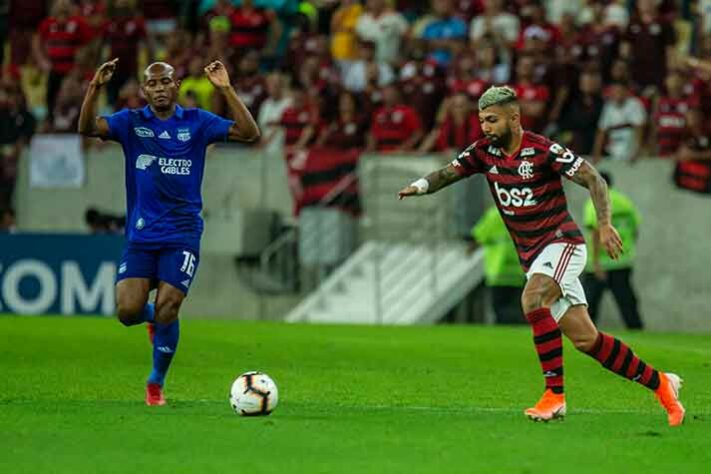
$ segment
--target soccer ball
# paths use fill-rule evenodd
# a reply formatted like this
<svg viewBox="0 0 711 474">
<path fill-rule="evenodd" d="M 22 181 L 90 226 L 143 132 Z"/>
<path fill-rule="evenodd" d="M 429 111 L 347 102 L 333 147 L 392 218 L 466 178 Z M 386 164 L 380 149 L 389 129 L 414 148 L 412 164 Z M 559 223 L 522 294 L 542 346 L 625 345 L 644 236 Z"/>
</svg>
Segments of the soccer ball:
<svg viewBox="0 0 711 474">
<path fill-rule="evenodd" d="M 236 413 L 243 416 L 260 416 L 269 415 L 278 404 L 278 390 L 274 381 L 267 375 L 263 373 L 255 371 L 250 371 L 241 375 L 233 382 L 230 392 L 230 404 Z"/>
</svg>

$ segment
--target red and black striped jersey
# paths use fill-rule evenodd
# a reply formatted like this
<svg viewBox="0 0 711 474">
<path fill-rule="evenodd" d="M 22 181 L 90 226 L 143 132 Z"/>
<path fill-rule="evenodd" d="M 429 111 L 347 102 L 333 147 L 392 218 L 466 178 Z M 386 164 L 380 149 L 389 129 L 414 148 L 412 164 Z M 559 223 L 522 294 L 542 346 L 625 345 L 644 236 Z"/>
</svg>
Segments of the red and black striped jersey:
<svg viewBox="0 0 711 474">
<path fill-rule="evenodd" d="M 461 176 L 468 176 L 478 173 L 485 174 L 494 200 L 515 244 L 524 272 L 528 270 L 535 259 L 548 244 L 558 242 L 584 244 L 584 237 L 568 212 L 561 176 L 572 178 L 585 161 L 566 148 L 544 137 L 525 130 L 519 151 L 508 157 L 500 148 L 493 145 L 488 138 L 480 139 L 461 152 L 452 164 Z"/>
<path fill-rule="evenodd" d="M 686 122 L 685 115 L 688 111 L 694 105 L 691 98 L 685 97 L 677 99 L 664 96 L 659 98 L 656 112 L 653 118 L 656 126 L 658 151 L 661 156 L 666 156 L 673 155 L 677 150 L 681 144 L 686 130 Z"/>
</svg>

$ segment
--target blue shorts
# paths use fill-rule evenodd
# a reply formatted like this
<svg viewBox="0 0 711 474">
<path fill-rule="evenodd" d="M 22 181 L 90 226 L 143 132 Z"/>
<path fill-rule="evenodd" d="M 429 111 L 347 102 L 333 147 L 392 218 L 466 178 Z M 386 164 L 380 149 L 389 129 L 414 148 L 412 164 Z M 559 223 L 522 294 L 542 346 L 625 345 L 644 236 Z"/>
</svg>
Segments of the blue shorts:
<svg viewBox="0 0 711 474">
<path fill-rule="evenodd" d="M 196 273 L 199 261 L 199 251 L 186 247 L 168 246 L 164 247 L 144 246 L 129 243 L 125 248 L 120 262 L 117 274 L 117 282 L 127 278 L 147 278 L 151 280 L 151 288 L 157 287 L 158 281 L 163 281 L 177 288 L 187 295 L 190 286 Z"/>
</svg>

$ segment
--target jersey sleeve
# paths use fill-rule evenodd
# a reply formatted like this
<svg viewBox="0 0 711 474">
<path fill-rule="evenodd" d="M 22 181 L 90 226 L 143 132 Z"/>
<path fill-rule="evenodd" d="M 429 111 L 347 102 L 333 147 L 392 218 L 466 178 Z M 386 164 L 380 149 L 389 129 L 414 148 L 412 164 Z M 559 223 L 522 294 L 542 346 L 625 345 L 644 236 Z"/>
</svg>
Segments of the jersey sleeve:
<svg viewBox="0 0 711 474">
<path fill-rule="evenodd" d="M 130 128 L 130 113 L 129 109 L 124 109 L 111 115 L 103 116 L 103 118 L 108 122 L 109 132 L 108 139 L 116 141 L 123 144 L 127 139 Z"/>
<path fill-rule="evenodd" d="M 474 174 L 481 173 L 483 170 L 483 166 L 476 154 L 476 142 L 475 142 L 460 153 L 451 163 L 457 173 L 461 176 L 470 176 Z"/>
<path fill-rule="evenodd" d="M 551 168 L 557 173 L 562 175 L 569 179 L 575 176 L 575 175 L 585 161 L 583 158 L 575 154 L 569 149 L 551 141 L 547 152 L 546 159 Z"/>
<path fill-rule="evenodd" d="M 227 141 L 230 128 L 235 122 L 231 120 L 228 120 L 205 110 L 199 109 L 201 124 L 201 128 L 206 145 L 221 141 Z"/>
</svg>

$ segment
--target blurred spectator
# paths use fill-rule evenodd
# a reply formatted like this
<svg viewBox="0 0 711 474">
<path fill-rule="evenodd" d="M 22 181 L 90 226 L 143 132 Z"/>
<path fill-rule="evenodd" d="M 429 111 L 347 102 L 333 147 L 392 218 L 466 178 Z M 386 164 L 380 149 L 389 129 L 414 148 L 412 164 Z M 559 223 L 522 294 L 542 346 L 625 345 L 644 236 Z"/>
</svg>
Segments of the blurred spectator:
<svg viewBox="0 0 711 474">
<path fill-rule="evenodd" d="M 280 119 L 279 124 L 285 128 L 285 151 L 288 155 L 294 151 L 301 150 L 311 143 L 316 134 L 318 124 L 320 119 L 317 107 L 308 100 L 307 91 L 299 84 L 294 84 L 291 89 L 291 104 L 285 108 Z"/>
<path fill-rule="evenodd" d="M 349 91 L 359 93 L 371 88 L 380 88 L 392 82 L 395 78 L 392 68 L 388 63 L 375 61 L 375 44 L 368 41 L 361 41 L 359 44 L 359 59 L 343 65 L 342 73 L 341 77 L 344 88 Z"/>
<path fill-rule="evenodd" d="M 0 67 L 5 63 L 5 43 L 8 38 L 9 28 L 8 24 L 10 13 L 10 0 L 0 0 Z"/>
<path fill-rule="evenodd" d="M 571 136 L 565 141 L 573 150 L 582 155 L 590 155 L 593 151 L 597 127 L 604 103 L 602 95 L 602 83 L 600 73 L 593 68 L 580 73 L 578 93 L 574 95 L 565 107 L 558 124 L 561 134 L 564 135 L 569 132 Z"/>
<path fill-rule="evenodd" d="M 356 98 L 354 94 L 348 92 L 344 92 L 339 95 L 338 118 L 327 125 L 325 123 L 317 140 L 316 145 L 342 149 L 362 149 L 365 145 L 365 138 L 367 126 L 365 119 L 358 111 L 358 106 Z"/>
<path fill-rule="evenodd" d="M 388 85 L 383 90 L 383 106 L 374 113 L 371 123 L 371 128 L 367 138 L 366 151 L 393 152 L 406 152 L 414 150 L 423 135 L 423 129 L 420 117 L 415 109 L 403 103 L 398 88 L 393 85 Z"/>
<path fill-rule="evenodd" d="M 585 226 L 591 234 L 587 240 L 592 242 L 588 260 L 587 272 L 583 279 L 591 318 L 595 323 L 598 318 L 600 302 L 606 288 L 611 290 L 627 329 L 643 329 L 643 325 L 639 312 L 636 294 L 632 281 L 632 275 L 641 220 L 639 212 L 633 202 L 626 196 L 614 188 L 611 176 L 605 172 L 600 172 L 608 185 L 608 190 L 611 206 L 611 222 L 618 231 L 625 252 L 614 260 L 610 258 L 600 241 L 596 211 L 591 198 L 584 205 L 584 220 Z"/>
<path fill-rule="evenodd" d="M 358 20 L 363 11 L 362 5 L 356 0 L 342 0 L 331 18 L 331 25 L 330 29 L 331 39 L 331 53 L 333 58 L 341 69 L 350 62 L 358 60 L 360 56 L 358 44 L 358 39 L 355 33 L 355 28 Z"/>
<path fill-rule="evenodd" d="M 17 174 L 17 165 L 24 148 L 28 145 L 31 137 L 35 131 L 36 123 L 34 116 L 28 110 L 18 82 L 4 77 L 0 85 L 0 208 L 9 206 L 12 200 Z"/>
<path fill-rule="evenodd" d="M 320 112 L 329 116 L 334 116 L 337 108 L 337 93 L 332 86 L 338 82 L 338 75 L 333 66 L 329 56 L 324 57 L 316 54 L 309 54 L 304 59 L 297 69 L 295 79 L 307 92 L 310 102 L 318 107 Z"/>
<path fill-rule="evenodd" d="M 91 234 L 122 234 L 124 230 L 126 221 L 125 216 L 120 216 L 100 211 L 92 207 L 86 210 L 85 215 L 85 222 L 89 228 Z"/>
<path fill-rule="evenodd" d="M 188 76 L 181 81 L 179 91 L 179 101 L 183 102 L 188 92 L 192 92 L 197 102 L 197 107 L 207 110 L 211 110 L 212 98 L 215 88 L 204 73 L 204 59 L 200 56 L 194 56 L 190 61 L 188 68 Z"/>
<path fill-rule="evenodd" d="M 609 94 L 602 111 L 598 126 L 593 153 L 595 164 L 602 159 L 603 150 L 612 159 L 619 160 L 636 161 L 640 153 L 644 126 L 648 117 L 641 100 L 630 94 L 627 82 L 614 82 L 609 87 Z"/>
<path fill-rule="evenodd" d="M 32 50 L 33 37 L 42 21 L 48 15 L 48 2 L 41 0 L 10 0 L 9 11 L 9 28 L 10 58 L 11 64 L 20 65 L 24 65 L 31 61 L 33 57 Z"/>
<path fill-rule="evenodd" d="M 454 9 L 453 0 L 431 0 L 431 6 L 435 19 L 426 26 L 422 34 L 422 37 L 429 51 L 429 58 L 435 61 L 438 65 L 446 67 L 450 62 L 452 55 L 455 55 L 462 51 L 467 37 L 467 26 L 464 21 L 455 15 Z"/>
<path fill-rule="evenodd" d="M 400 53 L 401 41 L 408 29 L 407 21 L 400 13 L 388 7 L 387 0 L 367 0 L 365 12 L 360 16 L 356 24 L 356 33 L 362 40 L 373 41 L 376 45 L 376 60 L 396 65 Z"/>
<path fill-rule="evenodd" d="M 231 25 L 230 46 L 240 53 L 251 50 L 258 51 L 264 57 L 274 56 L 278 42 L 282 32 L 282 26 L 274 10 L 255 7 L 253 0 L 241 0 L 241 5 L 232 10 L 230 18 Z"/>
<path fill-rule="evenodd" d="M 676 33 L 671 22 L 659 14 L 657 0 L 637 0 L 637 9 L 630 22 L 625 34 L 620 51 L 621 55 L 631 61 L 631 78 L 640 88 L 653 87 L 657 90 L 662 89 L 668 65 L 674 61 L 674 54 L 673 47 L 676 41 Z"/>
<path fill-rule="evenodd" d="M 610 79 L 610 71 L 613 61 L 618 56 L 621 33 L 621 27 L 617 24 L 608 20 L 605 14 L 606 8 L 603 4 L 592 2 L 589 5 L 592 17 L 579 32 L 576 56 L 578 62 L 593 62 L 597 64 L 601 71 L 604 82 Z M 626 28 L 626 24 L 622 27 Z"/>
<path fill-rule="evenodd" d="M 250 112 L 255 118 L 258 114 L 259 108 L 262 102 L 266 97 L 266 91 L 265 78 L 259 72 L 259 53 L 255 51 L 247 51 L 239 61 L 235 79 L 233 85 L 238 95 Z M 221 94 L 213 94 L 213 104 L 212 111 L 219 115 L 223 114 L 225 110 L 225 104 Z"/>
<path fill-rule="evenodd" d="M 521 9 L 521 16 L 523 17 L 525 26 L 522 28 L 516 45 L 517 49 L 523 49 L 527 39 L 535 38 L 543 42 L 548 47 L 552 47 L 560 42 L 560 30 L 556 25 L 549 23 L 546 19 L 544 10 L 542 6 L 536 3 L 531 3 Z"/>
<path fill-rule="evenodd" d="M 146 100 L 141 96 L 140 85 L 136 79 L 130 79 L 124 84 L 119 92 L 119 94 L 114 106 L 114 110 L 117 111 L 121 110 L 125 108 L 132 109 L 141 108 L 146 105 Z"/>
<path fill-rule="evenodd" d="M 496 206 L 490 206 L 472 229 L 471 234 L 475 243 L 482 247 L 484 251 L 484 262 L 485 284 L 491 295 L 491 300 L 497 324 L 524 324 L 525 320 L 520 308 L 519 303 L 525 281 L 525 276 L 521 268 L 517 252 L 510 235 Z"/>
<path fill-rule="evenodd" d="M 51 15 L 43 20 L 34 39 L 33 48 L 36 60 L 42 70 L 48 74 L 46 98 L 47 116 L 50 123 L 54 112 L 56 98 L 64 78 L 74 67 L 75 57 L 77 50 L 91 40 L 91 30 L 83 18 L 74 14 L 74 6 L 70 0 L 55 0 L 51 10 Z"/>
<path fill-rule="evenodd" d="M 86 22 L 91 32 L 92 42 L 86 46 L 91 48 L 92 58 L 92 63 L 98 63 L 100 59 L 101 49 L 101 42 L 99 39 L 102 33 L 107 20 L 107 6 L 105 0 L 79 0 L 78 13 Z"/>
<path fill-rule="evenodd" d="M 235 55 L 234 51 L 229 45 L 229 34 L 231 26 L 228 18 L 223 16 L 215 16 L 210 20 L 209 25 L 208 37 L 209 47 L 207 53 L 207 61 L 210 62 L 216 60 L 220 60 L 229 70 L 232 63 L 232 59 Z"/>
<path fill-rule="evenodd" d="M 702 113 L 699 109 L 691 109 L 686 114 L 687 133 L 683 142 L 675 156 L 677 163 L 674 173 L 675 183 L 681 188 L 704 194 L 711 194 L 711 133 Z"/>
<path fill-rule="evenodd" d="M 490 85 L 507 83 L 510 76 L 510 66 L 506 63 L 500 62 L 502 58 L 498 55 L 496 47 L 492 42 L 483 41 L 477 46 L 476 55 L 466 49 L 461 56 L 455 60 L 451 68 L 452 74 L 447 81 L 449 93 L 464 92 L 475 102 Z"/>
<path fill-rule="evenodd" d="M 483 136 L 476 107 L 466 93 L 460 92 L 446 99 L 442 104 L 444 117 L 440 124 L 430 132 L 418 149 L 422 152 L 436 151 L 450 154 L 463 149 Z"/>
<path fill-rule="evenodd" d="M 267 98 L 261 103 L 257 118 L 257 122 L 261 131 L 261 142 L 263 146 L 268 146 L 274 139 L 279 129 L 275 124 L 281 121 L 284 110 L 291 105 L 292 100 L 285 92 L 284 76 L 277 71 L 268 75 L 266 79 Z"/>
<path fill-rule="evenodd" d="M 411 52 L 409 61 L 400 68 L 399 88 L 405 103 L 416 110 L 425 130 L 429 130 L 434 124 L 439 107 L 446 94 L 446 79 L 444 69 L 431 59 L 425 59 L 424 54 L 421 50 L 417 49 Z"/>
<path fill-rule="evenodd" d="M 176 30 L 178 26 L 177 20 L 178 14 L 178 2 L 171 0 L 140 0 L 141 10 L 146 21 L 146 27 L 148 34 L 161 39 L 165 36 Z"/>
<path fill-rule="evenodd" d="M 9 207 L 5 207 L 0 210 L 0 233 L 17 233 L 16 219 L 16 215 L 14 209 Z"/>
<path fill-rule="evenodd" d="M 484 14 L 474 17 L 470 24 L 470 39 L 475 45 L 484 38 L 488 39 L 500 47 L 509 48 L 515 44 L 519 36 L 520 30 L 520 23 L 518 17 L 503 10 L 503 0 L 484 0 Z"/>
<path fill-rule="evenodd" d="M 524 129 L 540 133 L 546 125 L 546 110 L 549 104 L 550 94 L 548 87 L 534 82 L 534 73 L 535 63 L 533 58 L 529 55 L 523 55 L 518 58 L 516 69 L 516 81 L 514 88 L 517 94 L 521 111 L 521 124 Z"/>
<path fill-rule="evenodd" d="M 678 70 L 672 70 L 667 76 L 665 83 L 665 94 L 658 98 L 652 115 L 650 139 L 654 154 L 661 156 L 669 156 L 674 155 L 681 144 L 686 132 L 686 114 L 695 104 L 695 100 L 688 96 L 684 95 L 684 78 Z"/>
<path fill-rule="evenodd" d="M 165 35 L 165 49 L 161 59 L 171 64 L 174 68 L 176 78 L 181 79 L 186 76 L 189 62 L 195 54 L 193 47 L 192 39 L 190 35 L 186 30 L 180 29 L 175 29 Z"/>
<path fill-rule="evenodd" d="M 213 19 L 218 18 L 226 20 L 227 24 L 227 31 L 229 32 L 231 28 L 230 19 L 235 9 L 230 0 L 217 0 L 212 8 L 207 11 L 200 17 L 199 24 L 199 31 L 196 43 L 201 46 L 209 45 L 210 41 L 209 37 L 204 37 L 203 34 L 211 30 L 211 24 Z"/>
<path fill-rule="evenodd" d="M 152 62 L 154 55 L 154 45 L 151 37 L 147 35 L 145 23 L 142 17 L 131 8 L 135 2 L 131 0 L 115 0 L 112 6 L 111 15 L 103 30 L 103 42 L 110 47 L 109 57 L 119 59 L 112 77 L 106 86 L 108 103 L 113 106 L 118 98 L 119 91 L 128 80 L 136 78 L 138 70 L 139 45 L 145 43 L 148 54 L 147 62 Z"/>
<path fill-rule="evenodd" d="M 543 0 L 543 4 L 545 8 L 545 12 L 546 20 L 554 24 L 560 24 L 564 16 L 567 15 L 577 16 L 586 3 L 586 0 Z"/>
</svg>

